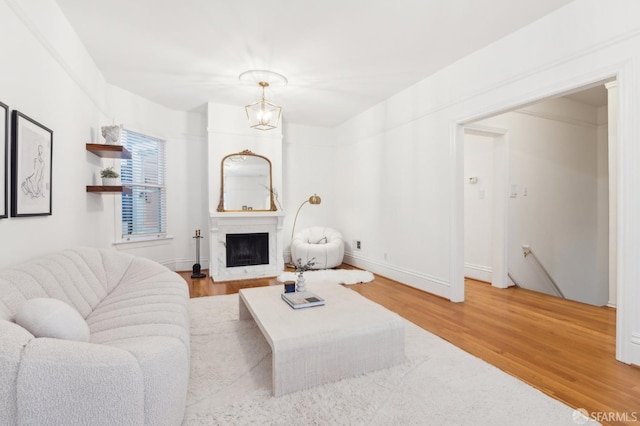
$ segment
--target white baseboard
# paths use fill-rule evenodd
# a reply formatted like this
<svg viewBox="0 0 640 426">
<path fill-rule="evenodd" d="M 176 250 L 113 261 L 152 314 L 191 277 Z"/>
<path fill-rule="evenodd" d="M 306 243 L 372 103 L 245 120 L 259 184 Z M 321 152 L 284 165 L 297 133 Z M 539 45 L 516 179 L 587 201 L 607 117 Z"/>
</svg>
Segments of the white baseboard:
<svg viewBox="0 0 640 426">
<path fill-rule="evenodd" d="M 368 270 L 374 273 L 427 292 L 449 299 L 450 299 L 450 287 L 449 282 L 439 278 L 403 268 L 383 262 L 378 261 L 352 252 L 345 252 L 344 262 L 356 267 Z"/>
<path fill-rule="evenodd" d="M 465 262 L 464 265 L 464 275 L 469 278 L 490 283 L 492 282 L 492 268 L 488 266 L 473 264 Z"/>
</svg>

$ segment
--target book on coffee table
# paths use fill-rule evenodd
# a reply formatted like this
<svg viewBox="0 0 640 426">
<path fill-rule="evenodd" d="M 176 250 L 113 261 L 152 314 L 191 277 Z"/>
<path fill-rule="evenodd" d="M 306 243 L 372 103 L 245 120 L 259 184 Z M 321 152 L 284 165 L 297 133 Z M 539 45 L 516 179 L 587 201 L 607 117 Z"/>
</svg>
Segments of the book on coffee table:
<svg viewBox="0 0 640 426">
<path fill-rule="evenodd" d="M 293 309 L 297 309 L 325 305 L 325 300 L 317 296 L 313 293 L 306 291 L 302 292 L 282 293 L 281 295 L 282 299 L 290 305 Z"/>
</svg>

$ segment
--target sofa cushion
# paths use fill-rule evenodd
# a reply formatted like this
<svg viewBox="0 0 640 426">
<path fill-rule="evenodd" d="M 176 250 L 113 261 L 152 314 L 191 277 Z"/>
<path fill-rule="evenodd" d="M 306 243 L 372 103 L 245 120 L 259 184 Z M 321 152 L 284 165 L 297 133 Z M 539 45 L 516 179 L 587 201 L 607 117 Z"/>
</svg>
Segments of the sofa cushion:
<svg viewBox="0 0 640 426">
<path fill-rule="evenodd" d="M 14 319 L 15 323 L 24 328 L 36 337 L 45 337 L 78 341 L 83 342 L 88 342 L 90 333 L 88 325 L 81 315 L 72 307 L 61 300 L 50 298 L 35 298 L 25 301 L 17 311 Z"/>
<path fill-rule="evenodd" d="M 45 297 L 58 299 L 72 306 L 85 318 L 94 310 L 96 306 L 124 280 L 124 276 L 132 269 L 132 264 L 136 258 L 131 255 L 113 250 L 81 249 L 67 250 L 40 257 L 0 272 L 0 318 L 11 320 L 19 308 L 26 300 L 39 297 Z"/>
</svg>

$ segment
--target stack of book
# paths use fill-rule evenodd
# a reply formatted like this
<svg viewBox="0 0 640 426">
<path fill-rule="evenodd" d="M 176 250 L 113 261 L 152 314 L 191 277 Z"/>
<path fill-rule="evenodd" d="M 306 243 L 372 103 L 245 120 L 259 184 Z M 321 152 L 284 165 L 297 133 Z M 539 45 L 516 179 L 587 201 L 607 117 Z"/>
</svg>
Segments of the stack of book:
<svg viewBox="0 0 640 426">
<path fill-rule="evenodd" d="M 290 305 L 293 309 L 297 309 L 316 306 L 320 306 L 325 304 L 325 300 L 321 298 L 310 292 L 307 291 L 303 292 L 282 293 L 281 298 Z"/>
</svg>

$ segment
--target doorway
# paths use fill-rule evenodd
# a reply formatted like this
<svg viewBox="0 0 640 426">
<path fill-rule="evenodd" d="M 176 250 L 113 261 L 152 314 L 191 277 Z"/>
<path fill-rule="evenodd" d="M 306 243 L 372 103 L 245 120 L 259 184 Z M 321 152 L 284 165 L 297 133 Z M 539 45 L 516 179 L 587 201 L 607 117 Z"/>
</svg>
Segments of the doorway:
<svg viewBox="0 0 640 426">
<path fill-rule="evenodd" d="M 507 192 L 508 170 L 507 129 L 477 124 L 467 124 L 464 129 L 465 158 L 464 165 L 464 273 L 466 277 L 491 283 L 495 287 L 504 288 L 508 287 L 508 261 L 507 257 L 508 213 L 507 199 L 502 195 Z"/>
<path fill-rule="evenodd" d="M 503 226 L 507 231 L 506 246 L 509 282 L 528 289 L 599 306 L 608 304 L 609 230 L 608 172 L 606 119 L 607 115 L 607 91 L 602 83 L 586 90 L 542 101 L 479 121 L 465 127 L 465 272 L 468 277 L 491 282 L 492 257 L 499 257 L 489 247 L 496 229 L 490 234 L 487 229 Z M 502 161 L 493 161 L 493 152 L 500 152 L 491 140 L 500 134 L 472 130 L 479 124 L 485 126 L 499 126 L 509 130 L 512 144 L 510 156 L 502 155 Z M 490 203 L 487 196 L 494 194 L 489 185 L 494 169 L 508 183 L 507 191 L 496 191 L 498 203 Z M 499 202 L 507 199 L 506 219 L 497 224 L 482 223 L 483 218 L 492 215 L 492 208 L 502 208 Z M 483 173 L 482 177 L 472 176 L 474 169 Z M 506 162 L 511 162 L 511 171 L 507 172 Z"/>
</svg>

